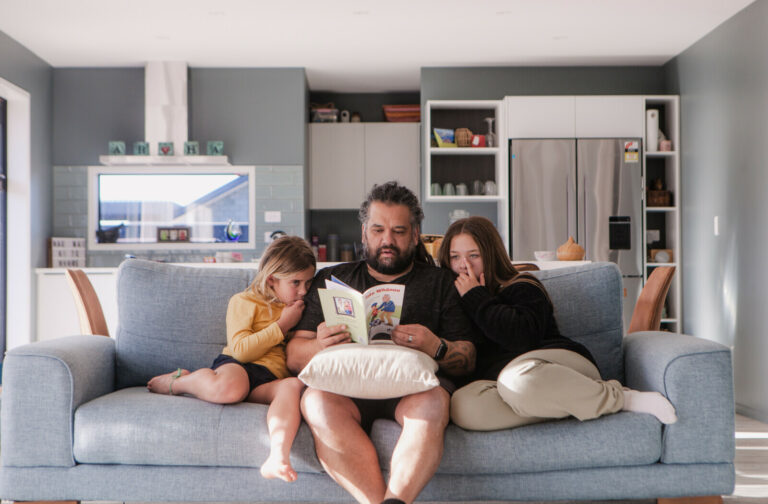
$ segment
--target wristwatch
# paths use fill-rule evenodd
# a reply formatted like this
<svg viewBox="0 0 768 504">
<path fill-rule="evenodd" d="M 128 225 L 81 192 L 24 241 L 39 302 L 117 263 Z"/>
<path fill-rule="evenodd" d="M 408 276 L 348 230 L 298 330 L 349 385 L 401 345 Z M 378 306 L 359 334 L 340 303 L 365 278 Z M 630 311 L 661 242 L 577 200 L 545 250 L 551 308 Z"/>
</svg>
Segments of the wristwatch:
<svg viewBox="0 0 768 504">
<path fill-rule="evenodd" d="M 440 344 L 434 356 L 434 359 L 439 361 L 439 360 L 443 359 L 447 351 L 447 345 L 445 341 L 441 337 L 440 340 Z"/>
</svg>

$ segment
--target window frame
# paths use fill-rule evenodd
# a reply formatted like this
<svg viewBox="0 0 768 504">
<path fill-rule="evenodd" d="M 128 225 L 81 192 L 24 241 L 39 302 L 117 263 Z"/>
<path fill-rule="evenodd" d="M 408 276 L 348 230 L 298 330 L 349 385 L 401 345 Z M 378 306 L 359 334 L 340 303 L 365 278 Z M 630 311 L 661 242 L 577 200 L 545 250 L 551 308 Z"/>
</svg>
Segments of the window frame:
<svg viewBox="0 0 768 504">
<path fill-rule="evenodd" d="M 256 171 L 254 166 L 209 165 L 189 166 L 110 166 L 88 166 L 88 179 L 87 246 L 89 250 L 98 251 L 147 250 L 215 250 L 256 249 L 256 208 L 255 195 Z M 124 174 L 128 175 L 135 174 L 164 175 L 196 174 L 201 173 L 227 174 L 238 173 L 245 173 L 248 177 L 248 195 L 249 243 L 233 242 L 209 243 L 181 242 L 131 243 L 99 243 L 96 238 L 96 231 L 98 227 L 98 179 L 101 174 L 117 175 Z"/>
</svg>

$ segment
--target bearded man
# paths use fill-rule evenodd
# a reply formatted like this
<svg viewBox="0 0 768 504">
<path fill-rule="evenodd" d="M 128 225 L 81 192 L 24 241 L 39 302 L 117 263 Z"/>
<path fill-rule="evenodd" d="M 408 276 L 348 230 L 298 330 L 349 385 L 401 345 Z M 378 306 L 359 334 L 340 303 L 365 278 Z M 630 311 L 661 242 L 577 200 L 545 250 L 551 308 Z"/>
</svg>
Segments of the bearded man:
<svg viewBox="0 0 768 504">
<path fill-rule="evenodd" d="M 442 457 L 444 431 L 448 423 L 450 398 L 455 386 L 450 377 L 467 375 L 474 369 L 475 353 L 473 327 L 461 308 L 452 275 L 448 270 L 437 268 L 420 240 L 420 229 L 423 213 L 417 198 L 409 189 L 394 182 L 374 186 L 359 210 L 365 259 L 324 269 L 319 272 L 305 298 L 305 309 L 294 336 L 287 344 L 287 362 L 290 370 L 298 374 L 315 354 L 326 347 L 351 342 L 343 325 L 325 326 L 317 291 L 333 275 L 361 292 L 375 285 L 389 283 L 406 284 L 400 323 L 392 332 L 393 343 L 425 352 L 437 361 L 440 386 L 427 391 L 393 399 L 377 400 L 356 399 L 310 388 L 302 395 L 302 413 L 312 432 L 318 457 L 328 474 L 359 502 L 371 504 L 412 503 L 434 474 Z M 392 418 L 403 427 L 391 459 L 388 482 L 384 481 L 375 448 L 368 434 L 375 418 Z"/>
</svg>

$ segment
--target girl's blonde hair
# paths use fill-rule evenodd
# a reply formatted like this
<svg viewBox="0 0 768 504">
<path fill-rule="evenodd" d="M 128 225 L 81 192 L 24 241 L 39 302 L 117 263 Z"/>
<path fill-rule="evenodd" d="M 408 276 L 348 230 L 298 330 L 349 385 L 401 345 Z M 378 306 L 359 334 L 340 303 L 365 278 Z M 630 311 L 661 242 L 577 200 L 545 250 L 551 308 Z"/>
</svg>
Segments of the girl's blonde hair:
<svg viewBox="0 0 768 504">
<path fill-rule="evenodd" d="M 275 292 L 267 283 L 270 276 L 280 279 L 310 268 L 316 269 L 316 258 L 310 246 L 304 239 L 297 236 L 284 236 L 273 241 L 266 249 L 260 259 L 258 272 L 248 289 L 267 298 L 271 303 L 279 301 Z"/>
</svg>

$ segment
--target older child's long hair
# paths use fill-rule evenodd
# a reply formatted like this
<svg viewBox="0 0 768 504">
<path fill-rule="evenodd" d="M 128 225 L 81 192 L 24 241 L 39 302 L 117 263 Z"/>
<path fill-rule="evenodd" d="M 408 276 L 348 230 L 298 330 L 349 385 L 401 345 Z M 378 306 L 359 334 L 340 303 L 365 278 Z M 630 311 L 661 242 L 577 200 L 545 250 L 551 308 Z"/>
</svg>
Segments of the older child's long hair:
<svg viewBox="0 0 768 504">
<path fill-rule="evenodd" d="M 280 279 L 305 270 L 311 267 L 316 269 L 316 258 L 309 244 L 303 239 L 297 236 L 284 236 L 273 241 L 266 249 L 260 259 L 258 272 L 248 289 L 267 298 L 271 303 L 280 302 L 276 294 L 267 281 L 270 276 Z"/>
<path fill-rule="evenodd" d="M 469 235 L 477 243 L 483 262 L 484 273 L 486 286 L 491 293 L 496 293 L 502 285 L 507 283 L 519 273 L 512 265 L 501 238 L 492 222 L 484 217 L 474 216 L 458 220 L 450 225 L 444 236 L 439 252 L 439 261 L 442 268 L 450 269 L 450 248 L 452 240 L 455 236 L 463 234 Z"/>
</svg>

